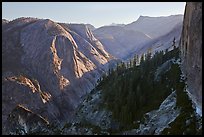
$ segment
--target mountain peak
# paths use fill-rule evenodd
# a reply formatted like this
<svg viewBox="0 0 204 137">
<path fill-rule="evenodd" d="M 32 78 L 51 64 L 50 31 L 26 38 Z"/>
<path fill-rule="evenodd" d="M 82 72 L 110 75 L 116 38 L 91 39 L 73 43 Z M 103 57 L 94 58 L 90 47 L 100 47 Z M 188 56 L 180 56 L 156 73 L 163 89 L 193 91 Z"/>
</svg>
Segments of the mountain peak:
<svg viewBox="0 0 204 137">
<path fill-rule="evenodd" d="M 163 16 L 148 16 L 140 15 L 138 19 L 139 21 L 139 19 L 150 18 L 163 18 L 176 17 L 183 17 L 183 14 L 174 14 L 176 15 Z"/>
</svg>

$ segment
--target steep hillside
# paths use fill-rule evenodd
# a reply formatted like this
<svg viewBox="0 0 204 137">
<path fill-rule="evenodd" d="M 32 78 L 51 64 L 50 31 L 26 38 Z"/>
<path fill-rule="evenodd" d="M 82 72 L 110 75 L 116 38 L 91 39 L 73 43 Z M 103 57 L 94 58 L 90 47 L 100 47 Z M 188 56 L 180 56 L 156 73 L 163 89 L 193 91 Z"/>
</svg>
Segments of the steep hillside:
<svg viewBox="0 0 204 137">
<path fill-rule="evenodd" d="M 152 53 L 155 53 L 157 51 L 161 51 L 161 50 L 165 51 L 166 49 L 171 50 L 173 49 L 174 43 L 172 42 L 175 42 L 175 46 L 177 47 L 179 46 L 180 36 L 181 38 L 182 27 L 182 25 L 183 27 L 182 22 L 179 23 L 168 33 L 167 34 L 156 39 L 151 40 L 153 41 L 148 42 L 141 47 L 142 48 L 136 48 L 134 51 L 133 49 L 131 54 L 130 52 L 130 57 L 127 58 L 131 58 L 135 55 L 134 54 L 142 55 L 141 54 L 145 53 L 149 50 L 151 50 Z"/>
<path fill-rule="evenodd" d="M 102 44 L 93 36 L 92 32 L 83 25 L 77 25 L 68 29 L 67 27 L 48 19 L 24 18 L 19 18 L 8 23 L 2 26 L 2 58 L 3 63 L 2 82 L 2 92 L 3 100 L 2 113 L 3 120 L 2 118 L 3 125 L 7 125 L 7 118 L 9 114 L 19 103 L 36 113 L 41 115 L 50 121 L 51 123 L 55 121 L 58 122 L 63 120 L 64 122 L 72 117 L 72 113 L 77 106 L 81 102 L 81 97 L 94 88 L 98 79 L 109 67 L 113 58 L 105 51 Z M 4 126 L 3 132 L 10 128 Z"/>
<path fill-rule="evenodd" d="M 114 56 L 118 58 L 125 58 L 133 48 L 140 48 L 144 43 L 149 41 L 152 39 L 148 37 L 148 36 L 141 32 L 131 30 L 127 30 L 122 27 L 118 26 L 105 26 L 94 30 L 94 35 L 101 41 L 104 46 L 106 50 Z"/>
</svg>

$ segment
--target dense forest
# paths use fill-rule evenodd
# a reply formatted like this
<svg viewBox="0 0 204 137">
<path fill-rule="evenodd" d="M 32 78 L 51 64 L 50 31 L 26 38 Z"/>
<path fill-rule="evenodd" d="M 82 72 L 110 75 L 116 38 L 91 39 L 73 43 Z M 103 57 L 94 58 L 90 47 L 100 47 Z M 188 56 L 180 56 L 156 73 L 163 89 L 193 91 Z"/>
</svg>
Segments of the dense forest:
<svg viewBox="0 0 204 137">
<path fill-rule="evenodd" d="M 190 115 L 194 112 L 191 101 L 188 99 L 188 95 L 184 91 L 185 85 L 184 80 L 181 79 L 181 72 L 179 64 L 179 49 L 174 46 L 172 51 L 166 50 L 164 54 L 164 51 L 156 52 L 153 56 L 150 51 L 142 55 L 139 62 L 138 54 L 131 60 L 125 63 L 124 62 L 118 63 L 116 69 L 112 69 L 99 80 L 99 85 L 95 88 L 98 90 L 102 90 L 103 99 L 104 103 L 102 105 L 106 108 L 112 112 L 114 119 L 120 123 L 120 131 L 123 131 L 135 128 L 138 128 L 139 124 L 144 120 L 144 114 L 152 110 L 157 109 L 162 102 L 168 95 L 174 91 L 176 91 L 177 96 L 176 105 L 177 107 L 181 108 L 181 113 L 171 125 L 171 128 L 164 130 L 163 134 L 179 134 L 185 131 L 189 134 L 193 134 L 197 133 L 196 128 L 196 117 Z M 184 122 L 188 119 L 191 119 L 192 123 L 186 126 Z M 113 133 L 115 131 L 110 131 Z"/>
</svg>

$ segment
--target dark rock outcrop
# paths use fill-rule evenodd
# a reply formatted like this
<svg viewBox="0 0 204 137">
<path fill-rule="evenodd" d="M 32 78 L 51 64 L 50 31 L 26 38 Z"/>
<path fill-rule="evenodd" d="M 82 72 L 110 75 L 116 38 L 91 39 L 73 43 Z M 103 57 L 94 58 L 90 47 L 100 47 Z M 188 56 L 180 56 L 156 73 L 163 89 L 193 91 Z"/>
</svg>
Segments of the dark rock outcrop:
<svg viewBox="0 0 204 137">
<path fill-rule="evenodd" d="M 182 34 L 180 42 L 180 47 L 182 62 L 182 70 L 185 75 L 187 79 L 187 83 L 188 87 L 187 88 L 191 95 L 192 100 L 195 102 L 197 107 L 201 110 L 202 110 L 202 2 L 187 2 L 185 11 Z"/>
<path fill-rule="evenodd" d="M 8 134 L 15 135 L 35 134 L 39 133 L 39 132 L 43 133 L 44 131 L 45 135 L 48 131 L 49 122 L 41 116 L 32 112 L 32 111 L 26 108 L 22 105 L 17 105 L 9 115 L 8 118 L 9 123 L 7 127 L 9 127 L 8 132 Z"/>
</svg>

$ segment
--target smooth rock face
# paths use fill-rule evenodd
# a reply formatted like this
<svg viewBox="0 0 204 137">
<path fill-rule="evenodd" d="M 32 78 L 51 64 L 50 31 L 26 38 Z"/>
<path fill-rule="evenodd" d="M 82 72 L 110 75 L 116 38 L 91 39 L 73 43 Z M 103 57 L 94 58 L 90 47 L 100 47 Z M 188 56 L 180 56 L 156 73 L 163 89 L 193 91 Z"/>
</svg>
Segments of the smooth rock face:
<svg viewBox="0 0 204 137">
<path fill-rule="evenodd" d="M 188 91 L 190 92 L 192 100 L 196 103 L 196 106 L 200 108 L 202 111 L 202 3 L 200 2 L 187 2 L 185 12 L 183 24 L 183 29 L 181 38 L 180 43 L 180 47 L 182 62 L 182 70 L 185 75 L 187 79 Z"/>
<path fill-rule="evenodd" d="M 2 58 L 3 63 L 2 88 L 3 101 L 2 110 L 2 124 L 6 126 L 8 115 L 14 108 L 17 104 L 21 104 L 34 112 L 39 114 L 46 118 L 51 122 L 56 121 L 65 121 L 70 119 L 74 110 L 81 101 L 81 97 L 94 88 L 98 78 L 108 69 L 110 65 L 114 64 L 114 58 L 105 51 L 102 44 L 97 40 L 89 29 L 84 24 L 76 25 L 63 25 L 59 23 L 56 23 L 48 19 L 24 18 L 19 18 L 2 25 Z"/>
</svg>

